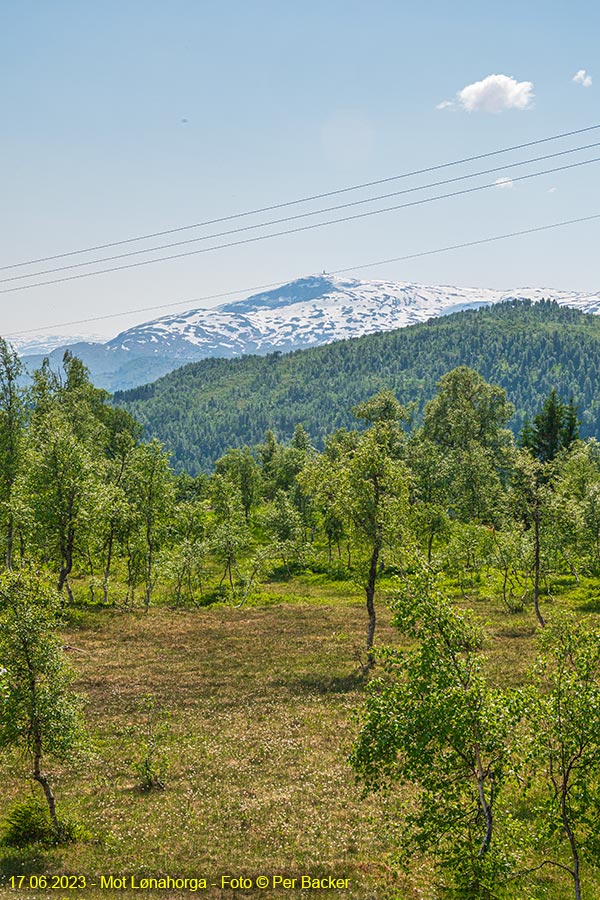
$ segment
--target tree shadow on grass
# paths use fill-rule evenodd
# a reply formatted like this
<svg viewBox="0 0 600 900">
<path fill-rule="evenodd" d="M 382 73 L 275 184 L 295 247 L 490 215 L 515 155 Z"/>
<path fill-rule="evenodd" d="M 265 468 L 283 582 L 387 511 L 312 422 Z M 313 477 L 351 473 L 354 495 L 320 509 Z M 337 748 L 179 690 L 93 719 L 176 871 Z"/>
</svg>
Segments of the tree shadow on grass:
<svg viewBox="0 0 600 900">
<path fill-rule="evenodd" d="M 600 595 L 589 597 L 586 601 L 576 604 L 577 609 L 582 612 L 599 613 L 600 611 Z"/>
<path fill-rule="evenodd" d="M 286 583 L 290 581 L 292 577 L 292 573 L 288 567 L 280 566 L 270 571 L 264 583 Z"/>
<path fill-rule="evenodd" d="M 498 629 L 496 633 L 499 637 L 504 637 L 514 639 L 522 639 L 526 640 L 530 639 L 535 635 L 537 630 L 535 625 L 528 625 L 520 625 L 508 626 Z"/>
<path fill-rule="evenodd" d="M 289 679 L 281 680 L 278 685 L 286 687 L 295 693 L 324 695 L 333 694 L 343 694 L 361 690 L 367 682 L 369 677 L 367 672 L 362 669 L 358 669 L 347 675 L 341 676 L 322 674 L 312 674 Z"/>
<path fill-rule="evenodd" d="M 16 848 L 5 845 L 0 845 L 0 883 L 14 875 L 26 875 L 44 873 L 48 871 L 50 855 L 46 849 L 39 844 Z"/>
<path fill-rule="evenodd" d="M 285 583 L 291 580 L 294 576 L 304 574 L 308 571 L 305 565 L 299 562 L 291 561 L 274 567 L 269 571 L 265 580 L 266 583 Z"/>
</svg>

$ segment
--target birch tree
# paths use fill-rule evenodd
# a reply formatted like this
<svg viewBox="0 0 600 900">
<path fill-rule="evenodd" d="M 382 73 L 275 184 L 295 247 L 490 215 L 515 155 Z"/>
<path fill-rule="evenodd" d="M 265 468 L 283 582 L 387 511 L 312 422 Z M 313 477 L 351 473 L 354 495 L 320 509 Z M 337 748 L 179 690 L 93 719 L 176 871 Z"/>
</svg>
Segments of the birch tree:
<svg viewBox="0 0 600 900">
<path fill-rule="evenodd" d="M 470 618 L 454 611 L 435 587 L 431 576 L 426 570 L 398 593 L 394 603 L 396 626 L 411 640 L 412 648 L 406 651 L 388 649 L 383 655 L 383 676 L 373 682 L 362 715 L 362 728 L 351 755 L 351 763 L 367 790 L 374 791 L 399 783 L 415 790 L 415 801 L 404 820 L 404 848 L 433 852 L 446 886 L 454 890 L 453 896 L 480 899 L 493 896 L 493 888 L 511 866 L 501 846 L 496 850 L 496 833 L 507 825 L 498 823 L 509 766 L 511 738 L 521 714 L 519 696 L 488 687 L 482 669 L 483 634 Z"/>
<path fill-rule="evenodd" d="M 80 700 L 71 688 L 73 677 L 56 635 L 58 604 L 56 594 L 37 576 L 23 572 L 5 574 L 0 580 L 0 670 L 3 674 L 0 692 L 0 748 L 15 747 L 25 752 L 30 764 L 30 776 L 42 789 L 55 836 L 59 840 L 65 837 L 58 809 L 51 776 L 45 770 L 47 760 L 53 758 L 64 763 L 72 761 L 85 739 Z"/>
</svg>

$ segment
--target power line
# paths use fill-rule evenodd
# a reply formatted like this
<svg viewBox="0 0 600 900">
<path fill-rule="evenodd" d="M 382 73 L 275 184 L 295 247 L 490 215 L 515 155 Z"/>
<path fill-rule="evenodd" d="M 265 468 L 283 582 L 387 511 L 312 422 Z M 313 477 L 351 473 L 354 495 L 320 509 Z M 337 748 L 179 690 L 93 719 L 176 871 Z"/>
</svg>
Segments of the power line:
<svg viewBox="0 0 600 900">
<path fill-rule="evenodd" d="M 467 180 L 502 171 L 506 172 L 514 168 L 539 162 L 599 147 L 600 142 L 593 143 L 517 162 L 426 184 L 319 209 L 268 221 L 257 223 L 198 237 L 90 260 L 0 279 L 0 284 L 23 280 L 117 260 L 219 238 L 286 223 L 379 201 L 390 198 Z"/>
<path fill-rule="evenodd" d="M 379 209 L 368 211 L 318 223 L 312 223 L 307 225 L 212 246 L 137 262 L 59 278 L 0 290 L 0 294 L 21 291 L 100 275 L 210 252 L 235 246 L 245 245 L 287 235 L 294 234 L 369 217 L 387 212 L 395 211 L 458 196 L 469 194 L 498 186 L 495 182 L 485 184 L 448 193 Z M 544 175 L 572 169 L 600 161 L 600 156 L 590 159 L 521 176 L 511 179 L 514 183 Z"/>
<path fill-rule="evenodd" d="M 318 200 L 399 180 L 420 175 L 518 150 L 561 139 L 589 132 L 600 128 L 600 123 L 594 125 L 503 148 L 416 170 L 317 194 L 212 219 L 186 225 L 145 234 L 117 241 L 113 241 L 65 252 L 28 260 L 0 267 L 0 271 L 56 260 L 76 255 L 128 244 L 228 221 Z"/>
<path fill-rule="evenodd" d="M 333 275 L 356 271 L 397 262 L 406 261 L 432 255 L 527 235 L 600 219 L 600 213 L 563 221 L 455 244 L 387 259 L 340 268 L 328 273 Z M 142 313 L 171 308 L 183 305 L 190 305 L 232 296 L 241 293 L 245 294 L 264 290 L 281 285 L 281 280 L 274 282 L 252 286 L 214 294 L 167 303 L 81 319 L 59 324 L 41 326 L 7 334 L 6 337 L 15 337 L 48 329 L 63 328 Z"/>
</svg>

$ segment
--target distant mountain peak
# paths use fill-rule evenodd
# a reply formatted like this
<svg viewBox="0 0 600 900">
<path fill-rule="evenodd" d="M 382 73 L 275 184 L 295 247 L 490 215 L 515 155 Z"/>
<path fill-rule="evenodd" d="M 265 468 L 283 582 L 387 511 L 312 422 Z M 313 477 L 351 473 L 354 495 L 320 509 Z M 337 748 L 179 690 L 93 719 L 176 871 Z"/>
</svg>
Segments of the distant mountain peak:
<svg viewBox="0 0 600 900">
<path fill-rule="evenodd" d="M 268 291 L 253 295 L 245 299 L 230 302 L 217 307 L 218 311 L 236 313 L 252 312 L 261 309 L 273 309 L 298 303 L 303 303 L 321 299 L 326 295 L 339 292 L 360 283 L 353 279 L 343 279 L 339 276 L 323 273 L 300 278 Z"/>
<path fill-rule="evenodd" d="M 305 276 L 275 288 L 210 309 L 195 309 L 169 314 L 127 329 L 103 345 L 81 345 L 81 355 L 97 383 L 112 390 L 133 387 L 154 379 L 188 362 L 208 357 L 231 357 L 247 354 L 264 354 L 277 350 L 283 352 L 403 327 L 448 314 L 512 299 L 537 301 L 544 298 L 591 313 L 600 314 L 600 293 L 593 294 L 537 288 L 501 290 L 474 287 L 439 286 L 380 280 L 362 280 L 344 275 L 323 272 Z M 60 362 L 63 346 L 51 355 Z"/>
</svg>

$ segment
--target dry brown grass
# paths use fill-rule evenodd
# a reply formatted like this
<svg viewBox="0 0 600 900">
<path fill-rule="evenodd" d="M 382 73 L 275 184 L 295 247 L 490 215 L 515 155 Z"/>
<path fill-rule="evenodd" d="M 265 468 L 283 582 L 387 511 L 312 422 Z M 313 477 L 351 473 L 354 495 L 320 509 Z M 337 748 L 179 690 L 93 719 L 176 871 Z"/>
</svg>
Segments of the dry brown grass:
<svg viewBox="0 0 600 900">
<path fill-rule="evenodd" d="M 402 852 L 394 826 L 398 819 L 398 794 L 363 799 L 346 759 L 358 727 L 352 713 L 362 702 L 366 687 L 359 663 L 366 625 L 364 605 L 357 585 L 309 576 L 269 584 L 257 607 L 235 609 L 224 605 L 190 611 L 155 608 L 148 612 L 86 611 L 64 636 L 78 677 L 77 688 L 87 699 L 86 716 L 93 741 L 92 753 L 73 770 L 56 770 L 56 789 L 62 809 L 86 825 L 90 836 L 74 845 L 48 850 L 0 850 L 0 876 L 23 872 L 82 873 L 95 882 L 102 875 L 204 877 L 220 886 L 221 876 L 302 875 L 349 878 L 348 891 L 225 890 L 210 887 L 196 895 L 211 898 L 341 897 L 356 900 L 432 900 L 431 871 L 413 862 L 409 878 L 398 873 L 394 855 Z M 499 600 L 478 593 L 464 597 L 450 582 L 447 589 L 459 606 L 473 609 L 488 630 L 487 671 L 494 682 L 503 686 L 523 684 L 535 653 L 533 611 L 508 615 Z M 165 791 L 140 792 L 134 765 L 142 728 L 141 699 L 150 693 L 170 716 L 171 741 L 166 748 L 170 762 Z M 0 897 L 88 900 L 148 896 L 144 891 L 88 889 L 82 892 L 12 892 L 7 885 L 0 889 Z M 3 806 L 23 797 L 25 760 L 2 757 L 0 761 Z M 399 643 L 382 595 L 394 585 L 382 583 L 378 642 Z M 542 872 L 535 888 L 554 900 L 569 895 L 559 878 Z M 586 612 L 588 590 L 559 601 Z M 195 894 L 163 891 L 153 896 L 189 898 Z"/>
<path fill-rule="evenodd" d="M 105 612 L 84 617 L 84 626 L 66 636 L 78 675 L 77 689 L 88 698 L 87 718 L 95 743 L 94 755 L 75 772 L 60 772 L 56 786 L 61 805 L 87 825 L 89 840 L 38 855 L 37 862 L 15 850 L 5 856 L 4 873 L 30 869 L 48 872 L 83 872 L 93 881 L 101 874 L 200 876 L 219 884 L 221 875 L 304 874 L 350 878 L 347 898 L 397 897 L 390 857 L 392 846 L 386 817 L 393 814 L 393 800 L 363 800 L 346 760 L 356 728 L 352 715 L 365 690 L 355 654 L 364 639 L 365 618 L 362 604 L 354 602 L 330 606 L 291 603 L 252 609 L 215 608 L 190 612 L 154 609 L 147 614 Z M 170 767 L 165 791 L 139 792 L 134 771 L 136 721 L 140 721 L 139 700 L 151 693 L 171 715 Z M 18 765 L 14 760 L 7 777 L 8 801 L 23 792 Z M 84 898 L 130 896 L 128 891 L 113 892 L 87 888 Z M 228 897 L 234 894 L 211 888 L 200 896 Z M 282 897 L 282 891 L 260 890 L 261 898 Z M 405 900 L 421 895 L 402 885 Z M 319 890 L 318 896 L 340 896 L 340 891 Z M 383 625 L 379 637 L 391 638 L 390 629 Z M 234 896 L 258 896 L 255 889 Z"/>
</svg>

